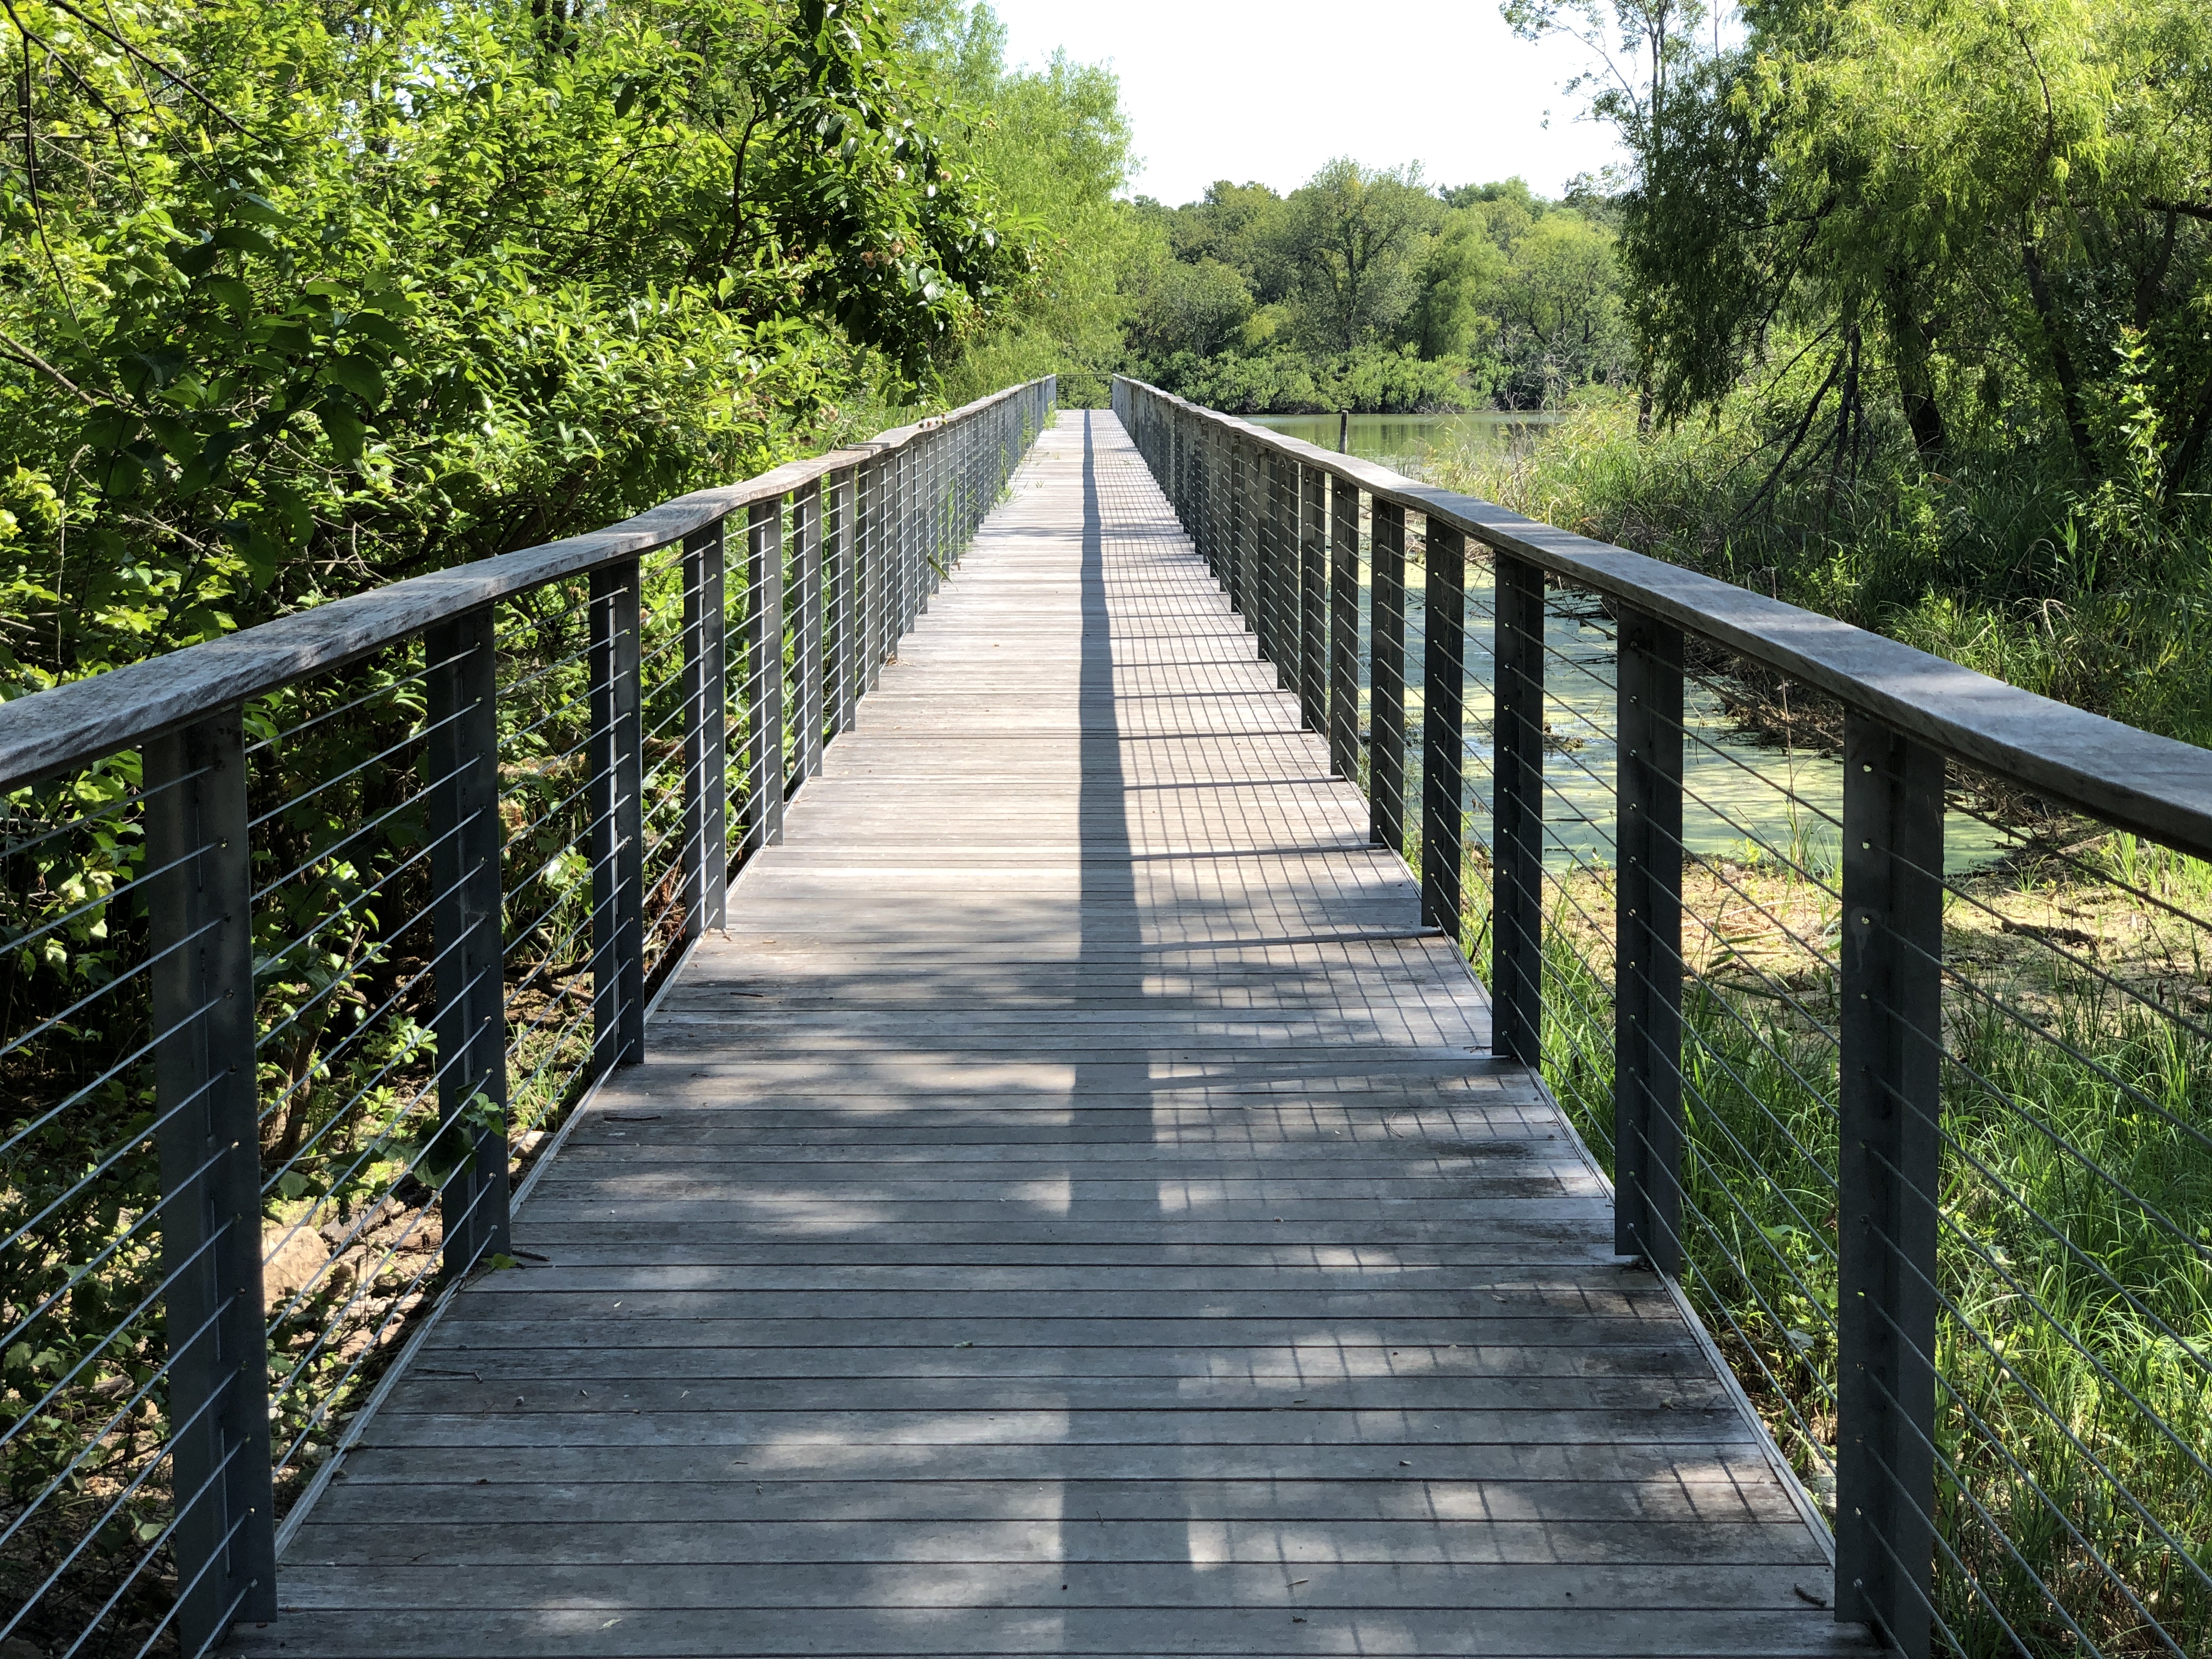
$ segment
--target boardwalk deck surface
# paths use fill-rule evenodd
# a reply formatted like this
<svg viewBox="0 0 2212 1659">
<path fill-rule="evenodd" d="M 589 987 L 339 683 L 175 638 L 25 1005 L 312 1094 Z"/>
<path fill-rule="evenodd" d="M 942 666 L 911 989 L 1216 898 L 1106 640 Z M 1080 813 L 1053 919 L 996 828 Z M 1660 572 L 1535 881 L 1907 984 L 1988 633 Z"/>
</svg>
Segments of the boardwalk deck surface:
<svg viewBox="0 0 2212 1659">
<path fill-rule="evenodd" d="M 288 1552 L 279 1622 L 248 1638 L 253 1651 L 296 1656 L 778 1655 L 1819 1655 L 1863 1650 L 1831 1621 L 1826 1559 L 1662 1285 L 1615 1261 L 1605 1189 L 1526 1074 L 1490 1060 L 1484 1003 L 1449 942 L 1419 927 L 1416 890 L 1261 664 L 1110 415 L 1062 414 L 789 818 L 788 840 L 744 871 L 726 939 L 702 945 L 656 1014 L 647 1061 L 601 1092 L 517 1218 L 524 1268 L 490 1275 L 461 1294 Z"/>
</svg>

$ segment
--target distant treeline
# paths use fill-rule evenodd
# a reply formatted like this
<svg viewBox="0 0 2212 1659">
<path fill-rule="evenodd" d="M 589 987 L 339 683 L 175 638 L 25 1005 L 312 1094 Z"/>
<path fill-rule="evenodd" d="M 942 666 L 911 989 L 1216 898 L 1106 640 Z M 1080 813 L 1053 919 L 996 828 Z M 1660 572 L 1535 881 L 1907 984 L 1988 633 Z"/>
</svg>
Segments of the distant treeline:
<svg viewBox="0 0 2212 1659">
<path fill-rule="evenodd" d="M 1535 195 L 1522 179 L 1432 190 L 1415 167 L 1371 168 L 1340 158 L 1286 198 L 1261 184 L 1217 181 L 1200 201 L 1174 209 L 1142 197 L 1135 204 L 1140 240 L 1125 282 L 1129 308 L 1125 330 L 1131 371 L 1211 406 L 1241 411 L 1400 411 L 1555 405 L 1577 386 L 1625 384 L 1633 362 L 1614 248 L 1617 210 L 1594 191 L 1554 202 Z"/>
</svg>

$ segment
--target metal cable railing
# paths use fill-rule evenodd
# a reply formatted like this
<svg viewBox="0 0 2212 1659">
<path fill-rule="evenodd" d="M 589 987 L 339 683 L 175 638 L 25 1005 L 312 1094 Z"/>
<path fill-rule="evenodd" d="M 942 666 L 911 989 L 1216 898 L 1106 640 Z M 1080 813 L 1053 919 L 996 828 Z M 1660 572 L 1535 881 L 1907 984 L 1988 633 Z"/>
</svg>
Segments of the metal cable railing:
<svg viewBox="0 0 2212 1659">
<path fill-rule="evenodd" d="M 408 582 L 0 708 L 0 1640 L 55 1655 L 203 1654 L 237 1620 L 273 1618 L 279 1536 L 304 1515 L 416 1316 L 472 1272 L 506 1264 L 510 1188 L 599 1079 L 642 1055 L 647 1002 L 695 939 L 722 926 L 731 872 L 781 836 L 784 803 L 807 781 L 1053 410 L 1049 379 L 744 483 L 682 498 L 610 530 Z"/>
<path fill-rule="evenodd" d="M 1666 1276 L 1700 1316 L 1835 1551 L 1834 1608 L 1909 1655 L 2203 1655 L 2212 1644 L 2212 756 L 2054 704 L 1830 621 L 1117 380 L 1115 410 L 1340 772 L 1366 791 L 1373 840 L 1401 851 L 1419 877 L 1425 921 L 1457 937 L 1491 990 L 1497 1052 L 1537 1069 L 1615 1186 L 1615 1249 Z"/>
</svg>

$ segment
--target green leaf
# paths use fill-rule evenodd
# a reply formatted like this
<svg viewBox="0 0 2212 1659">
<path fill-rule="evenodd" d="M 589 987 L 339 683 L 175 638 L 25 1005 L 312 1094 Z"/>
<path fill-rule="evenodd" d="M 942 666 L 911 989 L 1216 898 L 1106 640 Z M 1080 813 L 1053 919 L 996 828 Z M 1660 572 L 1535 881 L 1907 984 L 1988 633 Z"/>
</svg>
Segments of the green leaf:
<svg viewBox="0 0 2212 1659">
<path fill-rule="evenodd" d="M 322 370 L 323 378 L 350 392 L 371 409 L 380 406 L 384 399 L 384 382 L 380 366 L 368 356 L 351 355 L 332 360 Z"/>
<path fill-rule="evenodd" d="M 263 196 L 242 191 L 230 197 L 228 204 L 230 211 L 238 217 L 264 224 L 282 224 L 288 222 L 289 216 Z"/>
<path fill-rule="evenodd" d="M 405 331 L 390 318 L 371 312 L 356 313 L 346 321 L 345 331 L 395 349 L 405 349 L 410 341 Z"/>
<path fill-rule="evenodd" d="M 217 247 L 264 254 L 274 253 L 276 244 L 265 230 L 252 225 L 231 225 L 220 228 L 212 234 L 212 244 Z"/>
<path fill-rule="evenodd" d="M 370 432 L 368 424 L 345 400 L 333 398 L 319 405 L 316 412 L 330 441 L 338 464 L 349 465 L 357 461 L 364 450 Z"/>
<path fill-rule="evenodd" d="M 221 248 L 212 240 L 185 244 L 173 244 L 166 250 L 170 262 L 188 276 L 197 278 L 204 276 L 213 269 L 220 254 Z"/>
</svg>

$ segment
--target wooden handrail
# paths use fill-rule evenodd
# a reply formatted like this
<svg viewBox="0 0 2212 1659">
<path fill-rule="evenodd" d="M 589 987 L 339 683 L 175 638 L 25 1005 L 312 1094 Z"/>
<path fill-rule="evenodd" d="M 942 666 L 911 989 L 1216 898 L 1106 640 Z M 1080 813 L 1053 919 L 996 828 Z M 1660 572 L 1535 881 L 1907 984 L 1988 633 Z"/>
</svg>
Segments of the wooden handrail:
<svg viewBox="0 0 2212 1659">
<path fill-rule="evenodd" d="M 884 432 L 862 443 L 789 464 L 734 484 L 691 492 L 601 530 L 417 576 L 0 705 L 0 790 L 19 787 L 179 729 L 216 710 L 350 663 L 483 606 L 670 545 L 731 515 L 907 446 L 922 434 L 963 421 L 1029 390 L 1036 382 L 1003 390 L 947 414 Z"/>
<path fill-rule="evenodd" d="M 1143 382 L 1116 376 L 1134 388 L 1252 443 L 1352 483 L 1378 499 L 1424 514 L 1492 548 L 1720 644 L 1733 653 L 1800 681 L 1961 760 L 2198 858 L 2212 860 L 2212 750 L 2154 734 L 2022 690 L 1898 641 L 1698 573 L 1531 520 L 1483 500 L 1425 484 L 1382 466 L 1320 447 L 1186 401 Z"/>
</svg>

